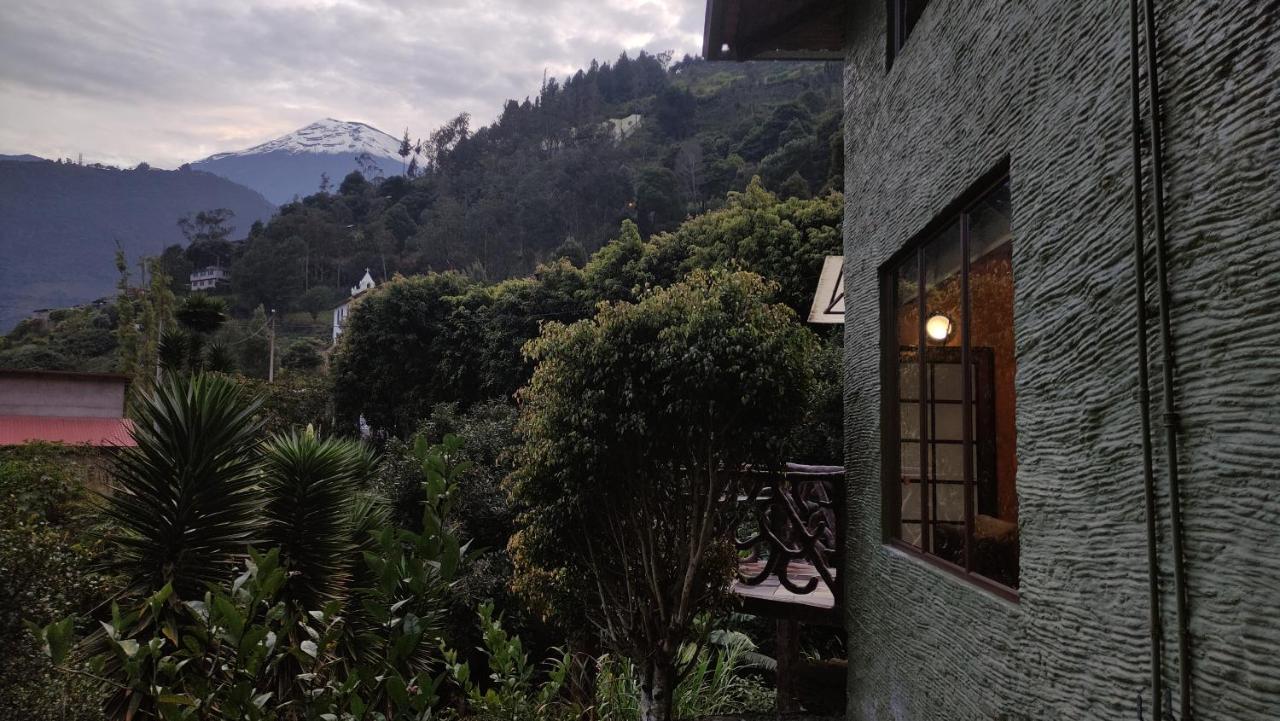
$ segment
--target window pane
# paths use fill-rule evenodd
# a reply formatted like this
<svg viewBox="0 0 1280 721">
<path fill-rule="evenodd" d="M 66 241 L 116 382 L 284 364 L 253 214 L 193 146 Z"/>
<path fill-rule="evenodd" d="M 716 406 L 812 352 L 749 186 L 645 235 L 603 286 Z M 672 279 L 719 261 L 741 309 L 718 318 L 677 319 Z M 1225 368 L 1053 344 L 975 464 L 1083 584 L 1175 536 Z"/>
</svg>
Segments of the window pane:
<svg viewBox="0 0 1280 721">
<path fill-rule="evenodd" d="M 894 273 L 893 322 L 898 343 L 897 366 L 899 420 L 897 442 L 899 446 L 898 469 L 899 480 L 897 500 L 900 524 L 894 533 L 899 539 L 921 548 L 922 528 L 921 521 L 925 498 L 920 491 L 921 463 L 920 431 L 921 427 L 918 331 L 918 257 L 912 253 Z"/>
<path fill-rule="evenodd" d="M 976 503 L 973 553 L 974 571 L 1008 586 L 1018 587 L 1018 541 L 1016 475 L 1015 374 L 1016 370 L 1013 325 L 1012 248 L 1009 187 L 1007 181 L 971 209 L 969 261 L 970 355 L 973 364 L 975 397 L 974 464 Z"/>
<path fill-rule="evenodd" d="M 959 548 L 963 549 L 963 486 L 950 487 L 944 482 L 963 479 L 964 460 L 961 429 L 950 414 L 963 397 L 963 376 L 960 370 L 962 249 L 960 223 L 956 222 L 921 249 L 925 283 L 925 334 L 928 375 L 925 387 L 925 435 L 928 452 L 924 476 L 930 504 L 926 514 L 935 522 L 926 536 L 926 550 L 954 562 L 964 560 L 955 556 L 956 543 L 953 536 L 957 527 L 961 532 Z"/>
</svg>

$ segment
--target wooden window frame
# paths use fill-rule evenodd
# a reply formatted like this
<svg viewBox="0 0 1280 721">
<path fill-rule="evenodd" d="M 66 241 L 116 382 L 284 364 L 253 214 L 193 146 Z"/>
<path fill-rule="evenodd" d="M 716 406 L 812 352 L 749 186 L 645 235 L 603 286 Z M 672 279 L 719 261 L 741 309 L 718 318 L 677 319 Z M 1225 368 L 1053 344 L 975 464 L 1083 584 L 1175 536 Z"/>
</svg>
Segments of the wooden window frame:
<svg viewBox="0 0 1280 721">
<path fill-rule="evenodd" d="M 969 215 L 975 206 L 1010 178 L 1009 161 L 1005 158 L 971 185 L 880 267 L 881 341 L 880 383 L 881 399 L 882 541 L 891 547 L 960 578 L 981 589 L 1015 603 L 1019 601 L 1019 591 L 973 571 L 974 493 L 965 491 L 964 566 L 925 551 L 929 546 L 926 533 L 929 524 L 924 462 L 921 466 L 921 548 L 901 540 L 901 455 L 899 367 L 900 357 L 895 286 L 898 271 L 912 256 L 916 258 L 918 291 L 923 298 L 926 290 L 922 249 L 958 221 L 960 226 L 962 267 L 960 275 L 964 309 L 961 315 L 961 374 L 964 379 L 961 402 L 964 409 L 972 408 L 971 367 L 969 289 Z M 927 381 L 928 348 L 924 326 L 927 314 L 921 301 L 918 334 L 921 388 L 916 397 L 924 400 L 923 386 Z M 962 413 L 963 444 L 973 448 L 973 411 Z M 963 460 L 964 483 L 968 489 L 975 483 L 972 459 L 966 454 Z M 922 459 L 928 444 L 923 433 L 920 439 Z"/>
</svg>

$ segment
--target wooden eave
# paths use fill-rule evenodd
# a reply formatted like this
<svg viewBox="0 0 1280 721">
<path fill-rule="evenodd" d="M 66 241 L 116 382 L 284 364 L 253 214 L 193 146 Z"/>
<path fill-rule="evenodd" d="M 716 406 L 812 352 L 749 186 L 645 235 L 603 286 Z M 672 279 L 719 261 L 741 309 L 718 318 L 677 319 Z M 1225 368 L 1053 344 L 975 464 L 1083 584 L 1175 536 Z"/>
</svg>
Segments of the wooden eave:
<svg viewBox="0 0 1280 721">
<path fill-rule="evenodd" d="M 843 58 L 847 0 L 708 0 L 705 23 L 703 55 L 708 60 L 839 60 Z"/>
</svg>

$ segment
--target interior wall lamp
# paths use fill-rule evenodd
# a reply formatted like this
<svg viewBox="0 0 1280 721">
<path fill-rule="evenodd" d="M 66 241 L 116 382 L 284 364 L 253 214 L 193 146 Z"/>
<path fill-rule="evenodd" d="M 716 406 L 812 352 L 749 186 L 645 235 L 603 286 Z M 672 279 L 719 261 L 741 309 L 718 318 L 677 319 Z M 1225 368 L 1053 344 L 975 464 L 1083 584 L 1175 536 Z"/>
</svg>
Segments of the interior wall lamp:
<svg viewBox="0 0 1280 721">
<path fill-rule="evenodd" d="M 929 339 L 935 342 L 944 342 L 951 336 L 954 331 L 954 324 L 948 316 L 939 313 L 931 316 L 927 319 L 925 330 Z"/>
</svg>

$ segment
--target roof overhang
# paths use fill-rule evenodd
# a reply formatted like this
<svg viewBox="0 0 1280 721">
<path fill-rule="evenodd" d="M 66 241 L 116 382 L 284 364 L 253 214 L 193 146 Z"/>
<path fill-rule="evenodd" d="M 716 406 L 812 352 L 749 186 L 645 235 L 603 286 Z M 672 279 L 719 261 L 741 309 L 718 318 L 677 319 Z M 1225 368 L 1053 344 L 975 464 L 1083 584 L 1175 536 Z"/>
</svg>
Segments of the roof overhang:
<svg viewBox="0 0 1280 721">
<path fill-rule="evenodd" d="M 133 447 L 137 445 L 133 435 L 134 424 L 129 419 L 116 418 L 0 415 L 0 447 L 21 445 L 32 442 L 48 442 L 99 447 Z"/>
<path fill-rule="evenodd" d="M 843 60 L 847 0 L 708 0 L 704 32 L 703 56 L 708 60 Z"/>
</svg>

